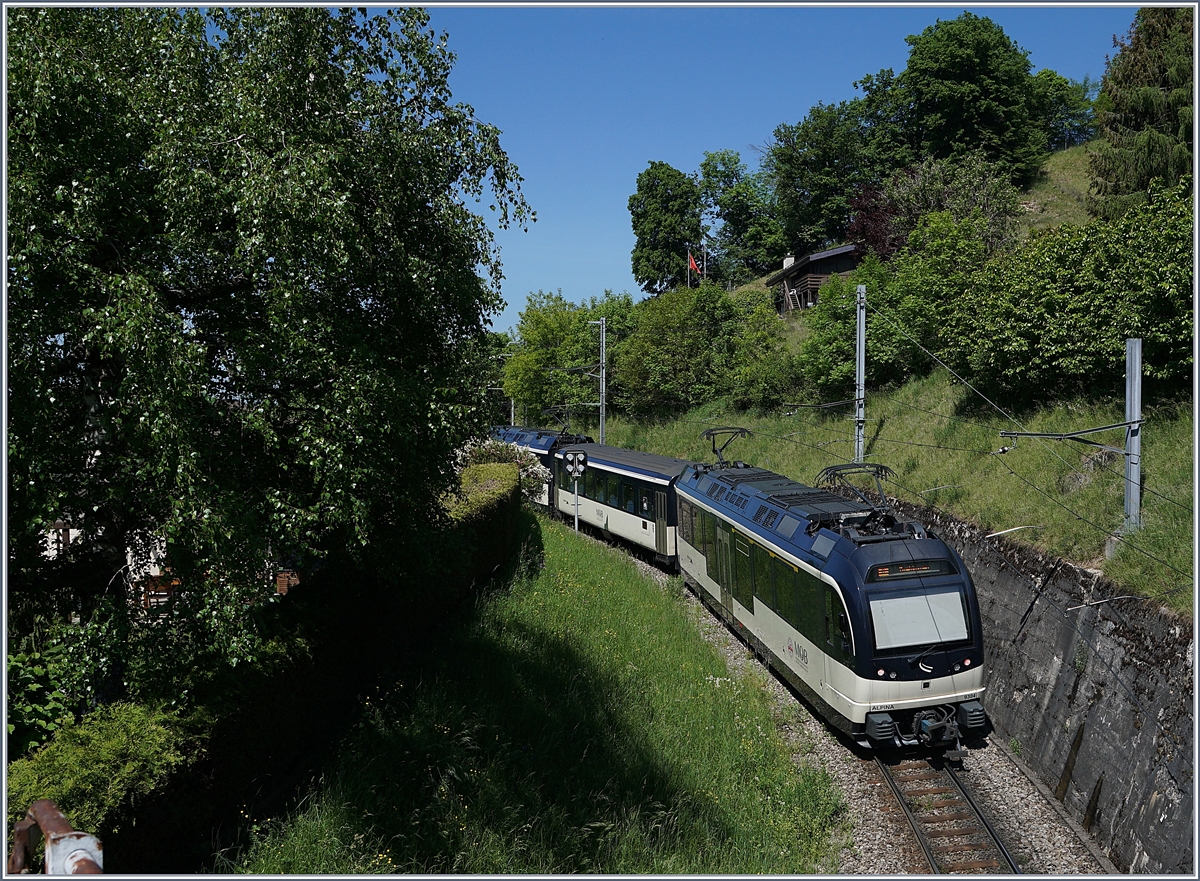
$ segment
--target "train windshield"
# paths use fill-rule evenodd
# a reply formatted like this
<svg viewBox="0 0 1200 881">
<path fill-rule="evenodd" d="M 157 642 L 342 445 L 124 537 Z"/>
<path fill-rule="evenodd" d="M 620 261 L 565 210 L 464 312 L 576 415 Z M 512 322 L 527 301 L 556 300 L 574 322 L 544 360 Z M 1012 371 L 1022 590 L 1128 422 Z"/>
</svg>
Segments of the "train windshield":
<svg viewBox="0 0 1200 881">
<path fill-rule="evenodd" d="M 883 650 L 961 641 L 969 637 L 966 600 L 962 587 L 957 586 L 918 588 L 877 594 L 869 598 L 876 649 Z"/>
</svg>

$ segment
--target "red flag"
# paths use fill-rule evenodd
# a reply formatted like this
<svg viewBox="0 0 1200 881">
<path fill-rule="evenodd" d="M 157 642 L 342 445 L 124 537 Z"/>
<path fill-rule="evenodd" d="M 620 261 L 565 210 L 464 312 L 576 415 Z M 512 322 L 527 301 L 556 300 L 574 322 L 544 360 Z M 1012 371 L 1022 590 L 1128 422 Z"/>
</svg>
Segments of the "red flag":
<svg viewBox="0 0 1200 881">
<path fill-rule="evenodd" d="M 701 273 L 693 257 L 689 250 L 688 256 L 690 269 L 698 275 Z"/>
</svg>

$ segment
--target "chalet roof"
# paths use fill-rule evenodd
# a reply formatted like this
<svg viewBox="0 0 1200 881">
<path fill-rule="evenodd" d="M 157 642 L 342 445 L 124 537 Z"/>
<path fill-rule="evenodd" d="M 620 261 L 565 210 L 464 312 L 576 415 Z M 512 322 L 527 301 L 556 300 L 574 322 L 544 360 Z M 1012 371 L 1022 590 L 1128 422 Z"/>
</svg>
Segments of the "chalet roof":
<svg viewBox="0 0 1200 881">
<path fill-rule="evenodd" d="M 775 273 L 766 279 L 765 284 L 770 287 L 780 284 L 783 280 L 799 274 L 811 263 L 824 259 L 854 252 L 859 245 L 852 243 L 821 251 L 808 254 L 798 259 L 792 264 Z"/>
</svg>

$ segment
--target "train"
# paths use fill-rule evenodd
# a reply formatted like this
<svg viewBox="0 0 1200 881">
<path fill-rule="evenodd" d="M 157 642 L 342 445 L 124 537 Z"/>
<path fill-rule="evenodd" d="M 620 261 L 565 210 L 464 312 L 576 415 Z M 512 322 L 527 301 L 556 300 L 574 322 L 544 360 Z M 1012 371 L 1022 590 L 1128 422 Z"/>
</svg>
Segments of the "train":
<svg viewBox="0 0 1200 881">
<path fill-rule="evenodd" d="M 723 449 L 746 429 L 710 428 L 716 462 L 697 462 L 599 444 L 584 436 L 540 437 L 536 452 L 550 471 L 544 503 L 548 509 L 643 550 L 680 574 L 693 592 L 743 637 L 746 643 L 830 724 L 867 749 L 922 747 L 944 751 L 946 757 L 965 757 L 964 742 L 990 726 L 982 702 L 986 686 L 982 628 L 976 592 L 969 572 L 956 550 L 917 521 L 899 519 L 888 507 L 872 502 L 849 478 L 861 472 L 875 477 L 880 499 L 886 499 L 879 481 L 891 474 L 885 466 L 873 463 L 827 467 L 814 488 L 767 470 L 724 459 Z M 509 440 L 536 430 L 506 426 L 492 430 L 495 437 Z M 839 484 L 850 491 L 840 495 L 828 489 Z M 717 448 L 717 438 L 728 435 L 724 446 Z"/>
</svg>

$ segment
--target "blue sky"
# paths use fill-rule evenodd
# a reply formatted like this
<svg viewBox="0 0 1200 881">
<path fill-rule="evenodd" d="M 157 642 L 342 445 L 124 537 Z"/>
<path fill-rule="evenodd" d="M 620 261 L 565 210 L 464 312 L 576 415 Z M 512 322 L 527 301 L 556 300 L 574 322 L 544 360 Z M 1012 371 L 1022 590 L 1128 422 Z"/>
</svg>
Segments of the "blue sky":
<svg viewBox="0 0 1200 881">
<path fill-rule="evenodd" d="M 941 19 L 953 19 L 966 9 L 997 22 L 1029 55 L 1034 71 L 1048 67 L 1071 79 L 1100 78 L 1114 36 L 1127 33 L 1137 6 L 1060 6 L 788 7 L 429 7 L 432 29 L 446 32 L 458 59 L 450 80 L 455 100 L 472 105 L 478 117 L 502 129 L 501 143 L 524 177 L 523 192 L 539 218 L 527 233 L 513 230 L 498 233 L 505 273 L 502 291 L 508 305 L 492 322 L 496 331 L 515 327 L 529 291 L 561 289 L 567 299 L 580 302 L 609 289 L 641 295 L 629 268 L 634 239 L 627 207 L 637 176 L 653 159 L 690 173 L 697 169 L 706 150 L 735 149 L 752 168 L 758 163 L 754 148 L 768 143 L 776 125 L 799 122 L 816 102 L 833 103 L 856 96 L 853 81 L 887 67 L 902 71 L 909 51 L 904 39 Z"/>
</svg>

